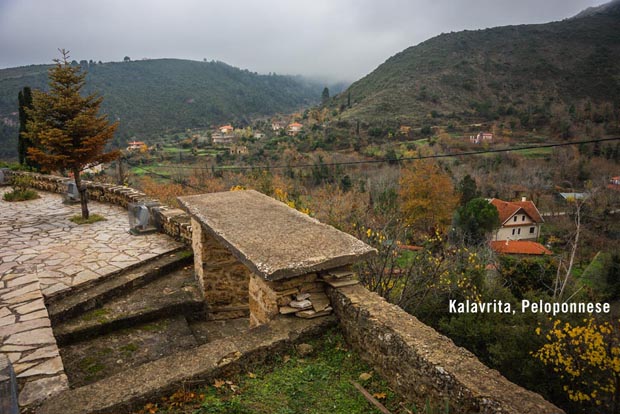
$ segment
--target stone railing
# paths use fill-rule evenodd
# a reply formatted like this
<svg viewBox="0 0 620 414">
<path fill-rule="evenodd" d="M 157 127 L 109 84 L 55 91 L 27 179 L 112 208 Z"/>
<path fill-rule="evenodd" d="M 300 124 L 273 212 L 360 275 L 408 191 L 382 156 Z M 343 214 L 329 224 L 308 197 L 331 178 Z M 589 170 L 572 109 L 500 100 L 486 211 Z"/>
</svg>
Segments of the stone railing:
<svg viewBox="0 0 620 414">
<path fill-rule="evenodd" d="M 161 205 L 153 209 L 153 216 L 161 232 L 191 245 L 192 233 L 189 215 L 181 210 L 162 205 L 159 201 L 148 196 L 144 193 L 133 188 L 111 184 L 93 182 L 86 180 L 81 180 L 87 189 L 88 199 L 116 205 L 126 209 L 130 203 L 145 202 L 155 202 Z M 31 186 L 35 189 L 62 194 L 67 191 L 67 183 L 70 179 L 65 177 L 18 171 L 9 171 L 9 178 L 16 175 L 26 175 L 32 178 Z"/>
<path fill-rule="evenodd" d="M 448 403 L 450 413 L 511 414 L 559 414 L 564 412 L 535 393 L 527 390 L 511 382 L 497 372 L 484 365 L 470 352 L 455 345 L 452 341 L 396 306 L 388 303 L 382 298 L 359 285 L 327 290 L 346 339 L 397 391 L 421 408 L 428 402 L 440 408 L 442 413 Z"/>
</svg>

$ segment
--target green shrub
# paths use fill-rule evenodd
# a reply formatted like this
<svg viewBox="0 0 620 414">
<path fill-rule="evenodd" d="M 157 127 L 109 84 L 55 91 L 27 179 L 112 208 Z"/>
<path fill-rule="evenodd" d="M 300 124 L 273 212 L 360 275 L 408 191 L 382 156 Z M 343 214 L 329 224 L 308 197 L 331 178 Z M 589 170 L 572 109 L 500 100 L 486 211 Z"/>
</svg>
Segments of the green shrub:
<svg viewBox="0 0 620 414">
<path fill-rule="evenodd" d="M 12 191 L 4 194 L 3 199 L 10 202 L 32 200 L 40 197 L 37 192 L 31 188 L 33 181 L 32 177 L 23 175 L 14 176 L 12 186 Z"/>
</svg>

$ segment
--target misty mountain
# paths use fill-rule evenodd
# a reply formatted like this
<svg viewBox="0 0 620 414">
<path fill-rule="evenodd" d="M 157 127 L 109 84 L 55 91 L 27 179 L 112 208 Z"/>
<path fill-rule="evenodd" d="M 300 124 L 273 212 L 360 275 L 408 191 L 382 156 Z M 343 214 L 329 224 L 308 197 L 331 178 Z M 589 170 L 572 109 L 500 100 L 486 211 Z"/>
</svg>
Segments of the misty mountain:
<svg viewBox="0 0 620 414">
<path fill-rule="evenodd" d="M 104 99 L 102 109 L 112 122 L 118 120 L 120 124 L 116 138 L 119 144 L 134 135 L 145 139 L 150 134 L 167 130 L 202 127 L 228 122 L 246 122 L 250 117 L 297 111 L 301 108 L 318 102 L 323 86 L 300 77 L 273 75 L 261 75 L 233 67 L 221 62 L 202 62 L 173 59 L 155 59 L 151 60 L 97 64 L 84 62 L 80 65 L 87 71 L 85 92 L 98 92 Z M 47 71 L 50 65 L 34 65 L 0 70 L 0 157 L 15 156 L 17 135 L 17 94 L 24 85 L 33 88 L 47 89 Z"/>
<path fill-rule="evenodd" d="M 504 114 L 526 115 L 536 111 L 548 111 L 554 103 L 568 106 L 589 101 L 600 104 L 609 103 L 617 105 L 620 101 L 620 1 L 616 0 L 605 5 L 589 9 L 570 19 L 544 24 L 509 26 L 440 35 L 396 54 L 368 75 L 354 83 L 344 92 L 331 100 L 329 104 L 332 108 L 341 110 L 343 118 L 371 121 L 386 120 L 416 123 L 434 122 L 430 118 L 447 117 L 463 120 L 492 120 Z"/>
</svg>

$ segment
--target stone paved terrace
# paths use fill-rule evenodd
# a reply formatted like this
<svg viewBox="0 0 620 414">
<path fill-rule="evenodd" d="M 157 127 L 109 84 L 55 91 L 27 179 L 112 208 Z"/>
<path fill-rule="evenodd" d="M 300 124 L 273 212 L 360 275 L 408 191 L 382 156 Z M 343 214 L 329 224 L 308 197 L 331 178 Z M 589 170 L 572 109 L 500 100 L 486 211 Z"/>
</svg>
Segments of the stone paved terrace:
<svg viewBox="0 0 620 414">
<path fill-rule="evenodd" d="M 46 297 L 68 291 L 72 288 L 166 252 L 178 248 L 181 244 L 162 234 L 152 234 L 138 237 L 129 235 L 127 213 L 123 208 L 91 201 L 89 207 L 91 212 L 103 215 L 108 220 L 79 227 L 67 219 L 81 211 L 79 205 L 63 205 L 61 195 L 39 192 L 41 198 L 25 202 L 11 203 L 2 200 L 2 195 L 10 188 L 0 188 L 0 352 L 6 354 L 12 362 L 19 381 L 26 384 L 19 395 L 20 404 L 24 405 L 66 388 L 68 384 L 44 302 Z"/>
<path fill-rule="evenodd" d="M 347 265 L 363 260 L 376 253 L 376 250 L 352 236 L 338 230 L 289 207 L 285 204 L 253 190 L 245 190 L 178 197 L 182 207 L 214 237 L 253 272 L 270 281 L 290 278 L 308 273 Z"/>
</svg>

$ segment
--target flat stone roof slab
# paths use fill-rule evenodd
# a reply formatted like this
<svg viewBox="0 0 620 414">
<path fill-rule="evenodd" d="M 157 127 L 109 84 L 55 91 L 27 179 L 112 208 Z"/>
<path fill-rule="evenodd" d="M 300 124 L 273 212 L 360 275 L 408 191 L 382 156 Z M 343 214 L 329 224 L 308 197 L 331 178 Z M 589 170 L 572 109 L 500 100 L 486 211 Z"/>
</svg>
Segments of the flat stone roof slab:
<svg viewBox="0 0 620 414">
<path fill-rule="evenodd" d="M 317 271 L 351 264 L 367 258 L 375 254 L 376 250 L 363 242 L 350 235 L 310 217 L 272 198 L 253 190 L 244 190 L 180 197 L 178 199 L 184 209 L 201 224 L 213 236 L 252 271 L 268 280 L 279 280 Z"/>
</svg>

